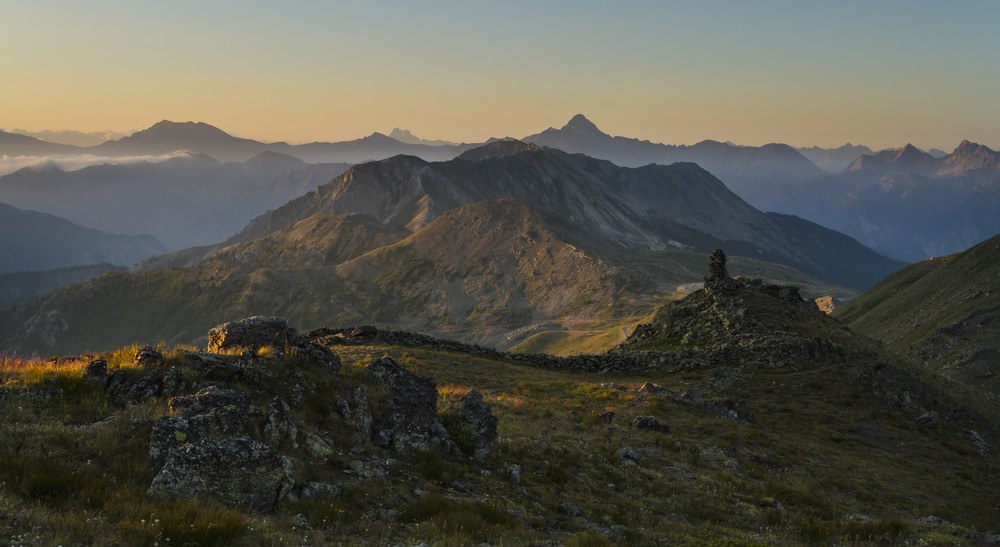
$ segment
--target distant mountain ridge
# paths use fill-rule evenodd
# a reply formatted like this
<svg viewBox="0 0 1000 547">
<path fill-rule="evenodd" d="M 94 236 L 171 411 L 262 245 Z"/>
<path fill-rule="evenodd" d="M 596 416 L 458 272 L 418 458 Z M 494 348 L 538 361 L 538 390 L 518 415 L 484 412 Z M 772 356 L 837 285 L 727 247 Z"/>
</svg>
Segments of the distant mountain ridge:
<svg viewBox="0 0 1000 547">
<path fill-rule="evenodd" d="M 0 202 L 0 262 L 0 274 L 19 272 L 49 270 L 65 267 L 108 263 L 120 266 L 129 266 L 150 257 L 167 251 L 153 236 L 130 236 L 107 233 L 77 225 L 65 219 L 51 215 L 28 210 L 21 210 Z"/>
<path fill-rule="evenodd" d="M 227 315 L 275 314 L 293 318 L 304 325 L 372 323 L 447 335 L 472 342 L 511 345 L 542 331 L 561 335 L 588 321 L 612 343 L 621 331 L 616 325 L 673 293 L 678 285 L 696 281 L 704 250 L 724 246 L 745 271 L 798 282 L 830 295 L 831 282 L 859 286 L 901 266 L 844 237 L 799 219 L 761 213 L 743 202 L 708 172 L 691 163 L 625 169 L 609 162 L 516 141 L 496 141 L 450 161 L 431 163 L 409 155 L 354 166 L 332 182 L 263 215 L 223 244 L 161 256 L 137 270 L 108 276 L 63 291 L 26 308 L 3 324 L 13 347 L 79 349 L 78 344 L 154 338 L 181 341 Z M 114 290 L 143 305 L 97 321 L 88 302 Z M 158 314 L 160 330 L 149 331 L 148 313 Z M 34 335 L 20 329 L 24 324 L 35 325 Z M 183 310 L 171 305 L 180 298 L 187 302 Z"/>
<path fill-rule="evenodd" d="M 650 165 L 636 169 L 620 167 L 612 163 L 517 141 L 497 141 L 470 151 L 453 161 L 432 163 L 406 156 L 355 166 L 336 180 L 257 219 L 230 242 L 251 240 L 290 225 L 317 212 L 368 214 L 385 223 L 417 230 L 444 212 L 468 204 L 496 199 L 512 199 L 531 204 L 544 217 L 558 219 L 578 242 L 591 245 L 614 244 L 637 249 L 691 248 L 708 250 L 726 242 L 739 248 L 732 253 L 784 263 L 846 286 L 863 286 L 898 268 L 900 264 L 881 258 L 846 238 L 797 219 L 760 213 L 728 191 L 720 181 L 694 164 Z M 855 261 L 876 266 L 867 273 L 848 265 Z M 851 261 L 836 257 L 845 254 L 855 256 Z"/>
<path fill-rule="evenodd" d="M 845 169 L 855 160 L 860 156 L 866 154 L 873 154 L 873 152 L 869 147 L 862 145 L 854 145 L 850 143 L 846 144 L 836 148 L 823 148 L 816 146 L 795 148 L 798 152 L 811 161 L 817 166 L 824 170 L 832 173 L 836 173 Z"/>
<path fill-rule="evenodd" d="M 307 164 L 291 156 L 264 151 L 242 163 L 223 164 L 206 155 L 181 156 L 161 162 L 144 162 L 118 165 L 104 164 L 66 172 L 53 166 L 26 168 L 0 177 L 0 200 L 18 207 L 42 211 L 103 231 L 129 234 L 152 233 L 170 250 L 222 241 L 244 227 L 248 221 L 270 208 L 276 207 L 327 182 L 347 169 L 347 164 Z"/>
<path fill-rule="evenodd" d="M 954 151 L 940 159 L 911 145 L 860 156 L 845 171 L 810 180 L 792 181 L 774 181 L 744 192 L 745 199 L 758 208 L 798 215 L 852 236 L 867 245 L 900 259 L 917 260 L 954 253 L 972 246 L 1000 232 L 1000 154 L 983 145 L 964 140 Z"/>
<path fill-rule="evenodd" d="M 631 138 L 609 135 L 603 132 L 591 121 L 581 114 L 576 114 L 562 129 L 549 128 L 537 134 L 525 137 L 523 141 L 575 153 L 580 153 L 596 158 L 609 160 L 621 166 L 638 167 L 652 163 L 667 164 L 678 162 L 691 162 L 696 163 L 722 180 L 733 190 L 739 194 L 742 188 L 777 178 L 781 180 L 804 180 L 822 175 L 823 171 L 790 146 L 776 143 L 759 147 L 741 146 L 708 140 L 692 145 L 669 145 Z"/>
</svg>

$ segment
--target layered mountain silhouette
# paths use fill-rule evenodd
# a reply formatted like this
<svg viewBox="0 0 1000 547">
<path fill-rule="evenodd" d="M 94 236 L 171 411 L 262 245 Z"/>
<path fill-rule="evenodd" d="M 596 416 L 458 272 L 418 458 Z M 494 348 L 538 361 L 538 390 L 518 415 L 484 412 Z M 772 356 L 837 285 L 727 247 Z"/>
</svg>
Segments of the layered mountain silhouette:
<svg viewBox="0 0 1000 547">
<path fill-rule="evenodd" d="M 305 325 L 370 323 L 451 336 L 469 341 L 511 346 L 538 329 L 569 329 L 583 320 L 609 326 L 647 310 L 681 284 L 696 282 L 705 251 L 722 246 L 743 257 L 737 264 L 743 271 L 832 291 L 834 283 L 860 287 L 901 266 L 836 233 L 795 218 L 761 213 L 743 202 L 708 172 L 693 164 L 623 168 L 609 162 L 516 141 L 496 141 L 448 162 L 430 163 L 410 155 L 354 166 L 334 181 L 261 216 L 224 244 L 162 256 L 135 271 L 105 276 L 22 308 L 3 328 L 14 347 L 80 350 L 82 345 L 148 339 L 183 341 L 229 315 L 280 314 Z M 109 291 L 126 295 L 121 302 L 144 302 L 143 309 L 122 310 L 97 321 L 93 315 Z M 157 324 L 143 319 L 149 314 L 157 314 Z M 32 325 L 32 334 L 17 325 Z"/>
<path fill-rule="evenodd" d="M 806 181 L 773 181 L 743 193 L 747 201 L 761 209 L 791 213 L 853 236 L 866 245 L 903 260 L 916 260 L 953 253 L 968 248 L 1000 231 L 1000 154 L 983 145 L 963 141 L 953 152 L 942 158 L 937 158 L 910 145 L 901 148 L 858 157 L 844 172 Z"/>
<path fill-rule="evenodd" d="M 817 146 L 796 148 L 797 151 L 817 166 L 826 171 L 833 173 L 839 172 L 845 169 L 855 160 L 862 155 L 866 154 L 870 155 L 874 152 L 865 145 L 854 145 L 849 142 L 844 145 L 836 148 L 822 148 Z"/>
<path fill-rule="evenodd" d="M 610 244 L 632 249 L 653 250 L 680 248 L 708 250 L 721 245 L 729 245 L 735 254 L 782 263 L 831 282 L 858 288 L 867 286 L 900 266 L 835 233 L 795 218 L 761 213 L 742 201 L 707 171 L 691 163 L 625 169 L 612 163 L 517 141 L 498 141 L 470 151 L 450 162 L 429 163 L 417 158 L 403 156 L 356 166 L 337 180 L 254 221 L 238 239 L 248 240 L 287 226 L 317 212 L 369 214 L 385 223 L 417 230 L 442 213 L 467 204 L 496 199 L 511 199 L 531 204 L 532 208 L 547 218 L 557 219 L 570 238 L 593 249 Z"/>
<path fill-rule="evenodd" d="M 0 202 L 0 274 L 15 272 L 48 270 L 70 266 L 108 263 L 123 266 L 130 266 L 149 257 L 165 252 L 164 247 L 152 236 L 131 236 L 111 234 L 80 226 L 68 220 L 51 215 L 28 210 L 21 210 Z"/>
<path fill-rule="evenodd" d="M 114 165 L 98 165 L 67 172 L 52 166 L 25 168 L 0 178 L 0 200 L 18 207 L 42 211 L 63 217 L 82 225 L 114 233 L 136 234 L 151 233 L 170 250 L 219 242 L 237 232 L 251 219 L 270 208 L 276 207 L 329 181 L 347 168 L 346 164 L 306 164 L 297 158 L 272 152 L 262 152 L 243 163 L 223 164 L 205 155 L 180 156 L 163 162 Z"/>
<path fill-rule="evenodd" d="M 18 156 L 22 155 L 35 156 L 40 156 L 71 153 L 77 153 L 82 149 L 71 145 L 67 145 L 49 142 L 25 135 L 7 132 L 0 130 L 0 155 Z"/>
<path fill-rule="evenodd" d="M 802 181 L 820 175 L 824 172 L 790 146 L 776 143 L 759 147 L 741 146 L 708 140 L 692 145 L 666 145 L 643 140 L 606 134 L 583 115 L 577 114 L 561 129 L 551 128 L 523 139 L 528 142 L 608 160 L 623 166 L 636 167 L 652 163 L 667 164 L 678 162 L 694 162 L 724 181 L 738 195 L 744 187 L 751 187 L 762 182 L 774 180 Z"/>
<path fill-rule="evenodd" d="M 450 159 L 469 146 L 465 145 L 455 146 L 421 142 L 410 134 L 409 142 L 404 142 L 377 132 L 363 138 L 339 142 L 318 142 L 296 145 L 281 142 L 267 143 L 233 136 L 218 128 L 203 122 L 176 122 L 164 120 L 146 129 L 124 138 L 107 142 L 92 148 L 93 153 L 110 156 L 167 153 L 179 150 L 186 150 L 207 155 L 224 162 L 242 162 L 260 153 L 267 151 L 289 155 L 309 163 L 355 163 L 404 154 L 418 155 L 429 160 Z"/>
</svg>

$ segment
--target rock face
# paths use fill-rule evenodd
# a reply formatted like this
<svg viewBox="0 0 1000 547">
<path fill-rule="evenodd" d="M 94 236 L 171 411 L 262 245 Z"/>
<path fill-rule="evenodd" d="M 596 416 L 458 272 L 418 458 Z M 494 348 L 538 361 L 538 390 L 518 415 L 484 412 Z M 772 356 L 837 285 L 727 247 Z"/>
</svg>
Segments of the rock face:
<svg viewBox="0 0 1000 547">
<path fill-rule="evenodd" d="M 375 423 L 375 441 L 377 445 L 391 447 L 396 451 L 423 450 L 439 447 L 454 451 L 455 447 L 437 412 L 437 392 L 434 380 L 413 374 L 390 358 L 384 357 L 373 361 L 367 366 L 366 376 L 372 381 L 384 388 L 387 394 L 387 411 L 382 423 Z"/>
<path fill-rule="evenodd" d="M 207 440 L 184 444 L 170 453 L 164 466 L 153 480 L 146 494 L 173 497 L 212 499 L 230 507 L 263 511 L 268 511 L 294 487 L 291 462 L 275 450 L 263 443 L 247 437 L 234 437 L 217 441 Z"/>
<path fill-rule="evenodd" d="M 209 352 L 221 352 L 225 350 L 238 349 L 256 351 L 265 346 L 272 346 L 279 352 L 283 351 L 285 347 L 294 345 L 298 338 L 296 330 L 288 325 L 287 321 L 279 317 L 255 316 L 239 321 L 229 322 L 209 330 L 209 340 L 207 348 Z"/>
</svg>

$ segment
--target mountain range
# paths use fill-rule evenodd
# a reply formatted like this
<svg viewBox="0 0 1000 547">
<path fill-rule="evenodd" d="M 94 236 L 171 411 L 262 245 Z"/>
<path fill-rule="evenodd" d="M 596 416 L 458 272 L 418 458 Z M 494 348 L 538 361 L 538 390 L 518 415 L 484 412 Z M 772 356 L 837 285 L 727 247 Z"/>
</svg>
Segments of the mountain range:
<svg viewBox="0 0 1000 547">
<path fill-rule="evenodd" d="M 828 172 L 835 173 L 842 171 L 861 155 L 874 153 L 869 147 L 862 145 L 854 145 L 849 142 L 844 145 L 836 148 L 823 148 L 816 146 L 795 148 L 798 152 L 808 159 L 818 167 Z"/>
<path fill-rule="evenodd" d="M 210 157 L 198 154 L 177 157 L 161 162 L 145 162 L 117 165 L 97 165 L 67 172 L 53 166 L 29 167 L 0 177 L 0 200 L 18 207 L 42 211 L 65 218 L 82 225 L 114 233 L 135 234 L 152 234 L 170 250 L 219 242 L 237 232 L 251 219 L 270 208 L 276 207 L 329 181 L 347 168 L 347 164 L 307 164 L 296 158 L 265 150 L 243 163 L 221 163 Z"/>
<path fill-rule="evenodd" d="M 431 163 L 408 155 L 354 166 L 332 182 L 255 219 L 245 229 L 222 244 L 161 257 L 132 272 L 111 274 L 21 308 L 0 331 L 9 334 L 8 345 L 38 350 L 79 350 L 84 343 L 155 339 L 183 341 L 226 314 L 282 314 L 306 325 L 370 322 L 510 346 L 541 330 L 562 331 L 587 320 L 607 329 L 660 301 L 679 285 L 700 279 L 686 263 L 719 245 L 744 258 L 745 271 L 798 282 L 828 294 L 836 284 L 862 288 L 901 266 L 844 236 L 793 217 L 762 213 L 745 204 L 710 173 L 691 163 L 625 169 L 609 162 L 516 141 L 498 141 L 472 150 L 451 161 Z M 118 302 L 143 302 L 142 308 L 109 310 L 103 302 L 112 290 Z M 157 316 L 156 331 L 148 331 L 151 315 Z"/>
<path fill-rule="evenodd" d="M 948 254 L 966 249 L 1000 232 L 1000 154 L 982 145 L 964 141 L 952 152 L 939 159 L 910 145 L 901 148 L 858 157 L 845 171 L 809 180 L 791 181 L 776 180 L 744 191 L 742 196 L 758 208 L 794 214 L 850 235 L 869 246 L 896 258 L 910 261 Z"/>
<path fill-rule="evenodd" d="M 0 274 L 56 269 L 71 266 L 93 265 L 105 263 L 121 266 L 129 266 L 155 255 L 167 251 L 154 237 L 147 235 L 131 236 L 107 233 L 75 224 L 65 219 L 35 211 L 23 210 L 1 203 L 0 204 Z"/>
<path fill-rule="evenodd" d="M 739 195 L 744 188 L 772 180 L 793 181 L 807 180 L 822 175 L 823 171 L 790 146 L 776 143 L 759 147 L 743 146 L 708 140 L 691 145 L 666 145 L 643 140 L 606 134 L 583 115 L 577 114 L 562 129 L 550 128 L 522 139 L 527 142 L 611 161 L 621 166 L 638 167 L 652 163 L 667 164 L 678 162 L 694 162 L 725 182 L 728 187 Z"/>
</svg>

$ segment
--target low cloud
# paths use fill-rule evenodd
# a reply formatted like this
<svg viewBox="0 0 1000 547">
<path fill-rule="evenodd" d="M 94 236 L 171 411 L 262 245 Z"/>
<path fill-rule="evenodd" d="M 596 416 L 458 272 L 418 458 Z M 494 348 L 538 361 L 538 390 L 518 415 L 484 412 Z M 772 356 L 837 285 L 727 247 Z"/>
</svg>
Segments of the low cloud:
<svg viewBox="0 0 1000 547">
<path fill-rule="evenodd" d="M 74 171 L 93 165 L 108 164 L 119 165 L 145 162 L 154 163 L 161 162 L 176 158 L 190 157 L 191 153 L 187 151 L 179 151 L 168 154 L 107 157 L 89 154 L 56 155 L 48 156 L 20 156 L 0 155 L 0 175 L 4 175 L 26 167 L 42 168 L 51 166 L 66 171 Z"/>
</svg>

